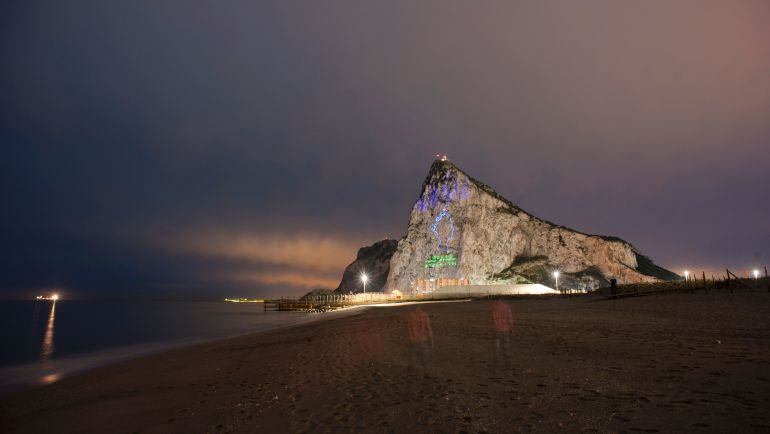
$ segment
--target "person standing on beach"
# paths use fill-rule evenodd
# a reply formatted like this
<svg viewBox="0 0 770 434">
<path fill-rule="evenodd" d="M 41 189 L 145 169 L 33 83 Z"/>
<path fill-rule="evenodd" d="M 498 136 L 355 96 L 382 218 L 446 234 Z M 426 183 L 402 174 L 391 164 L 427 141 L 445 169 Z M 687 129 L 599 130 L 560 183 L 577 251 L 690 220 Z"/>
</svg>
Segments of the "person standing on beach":
<svg viewBox="0 0 770 434">
<path fill-rule="evenodd" d="M 433 347 L 433 335 L 429 317 L 418 305 L 415 309 L 407 314 L 407 329 L 410 342 L 410 362 L 413 367 L 425 370 L 428 364 L 431 351 Z"/>
<path fill-rule="evenodd" d="M 497 366 L 504 365 L 505 369 L 510 369 L 510 364 L 511 338 L 513 327 L 513 321 L 511 311 L 509 305 L 501 300 L 497 300 L 492 305 L 491 309 L 494 332 L 494 337 L 495 353 L 493 369 L 497 369 Z"/>
</svg>

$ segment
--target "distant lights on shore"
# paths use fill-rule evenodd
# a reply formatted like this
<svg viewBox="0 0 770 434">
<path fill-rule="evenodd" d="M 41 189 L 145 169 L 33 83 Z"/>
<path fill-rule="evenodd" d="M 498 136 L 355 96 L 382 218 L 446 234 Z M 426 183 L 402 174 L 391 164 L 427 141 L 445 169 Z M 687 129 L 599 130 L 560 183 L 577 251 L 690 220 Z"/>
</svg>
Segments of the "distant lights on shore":
<svg viewBox="0 0 770 434">
<path fill-rule="evenodd" d="M 41 301 L 56 301 L 59 299 L 59 295 L 55 293 L 51 295 L 46 297 L 41 295 L 36 296 L 36 300 Z"/>
<path fill-rule="evenodd" d="M 755 279 L 758 279 L 759 277 L 759 271 L 758 269 L 754 269 L 753 271 L 753 275 Z"/>
<path fill-rule="evenodd" d="M 688 270 L 684 270 L 684 274 L 685 280 L 689 280 L 690 272 Z"/>
</svg>

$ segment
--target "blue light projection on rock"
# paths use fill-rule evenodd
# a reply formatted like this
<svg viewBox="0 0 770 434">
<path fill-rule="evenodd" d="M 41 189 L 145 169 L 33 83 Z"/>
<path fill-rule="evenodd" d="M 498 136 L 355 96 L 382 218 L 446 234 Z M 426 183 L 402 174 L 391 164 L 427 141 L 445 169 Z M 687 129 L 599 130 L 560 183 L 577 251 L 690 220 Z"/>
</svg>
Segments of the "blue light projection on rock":
<svg viewBox="0 0 770 434">
<path fill-rule="evenodd" d="M 468 199 L 471 193 L 471 181 L 460 172 L 450 167 L 446 170 L 434 173 L 431 178 L 427 180 L 423 190 L 415 205 L 417 211 L 423 212 L 439 208 L 446 208 L 450 205 Z"/>
<path fill-rule="evenodd" d="M 433 189 L 430 196 L 430 207 L 432 208 L 436 206 L 438 199 L 438 189 Z"/>
<path fill-rule="evenodd" d="M 443 183 L 427 188 L 425 194 L 419 198 L 416 205 L 419 211 L 422 212 L 435 208 L 440 204 L 449 204 L 458 201 L 467 199 L 469 194 L 469 187 L 467 183 L 462 183 L 458 180 L 454 180 L 447 183 Z"/>
<path fill-rule="evenodd" d="M 438 226 L 443 219 L 447 217 L 450 227 L 450 231 L 449 235 L 444 243 L 446 253 L 449 253 L 449 244 L 453 239 L 455 230 L 452 217 L 450 213 L 446 209 L 442 209 L 442 210 L 436 218 L 431 226 L 431 230 L 435 235 L 438 241 L 437 247 L 438 251 L 442 251 L 442 238 L 437 230 Z"/>
</svg>

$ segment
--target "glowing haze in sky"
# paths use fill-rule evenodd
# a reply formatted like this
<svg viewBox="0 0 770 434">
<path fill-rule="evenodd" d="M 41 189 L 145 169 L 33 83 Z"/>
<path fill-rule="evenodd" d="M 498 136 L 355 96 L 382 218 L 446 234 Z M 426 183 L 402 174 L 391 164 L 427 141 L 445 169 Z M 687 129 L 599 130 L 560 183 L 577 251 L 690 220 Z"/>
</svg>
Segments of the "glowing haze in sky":
<svg viewBox="0 0 770 434">
<path fill-rule="evenodd" d="M 0 4 L 0 238 L 0 296 L 36 294 L 38 288 L 60 287 L 64 294 L 224 294 L 238 296 L 297 294 L 318 286 L 334 287 L 359 247 L 383 238 L 403 236 L 422 181 L 436 153 L 446 153 L 453 162 L 533 214 L 582 231 L 623 237 L 662 265 L 677 270 L 748 269 L 770 262 L 770 169 L 770 1 L 754 1 L 404 1 L 233 1 L 99 2 L 23 0 Z"/>
</svg>

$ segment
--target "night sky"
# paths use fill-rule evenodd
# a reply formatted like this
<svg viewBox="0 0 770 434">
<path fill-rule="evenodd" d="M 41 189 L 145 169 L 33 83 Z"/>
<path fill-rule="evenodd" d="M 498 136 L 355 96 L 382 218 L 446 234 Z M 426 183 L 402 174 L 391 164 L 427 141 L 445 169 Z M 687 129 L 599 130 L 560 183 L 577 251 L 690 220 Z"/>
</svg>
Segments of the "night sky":
<svg viewBox="0 0 770 434">
<path fill-rule="evenodd" d="M 334 287 L 359 247 L 386 237 L 404 236 L 410 212 L 435 153 L 445 153 L 455 163 L 534 215 L 586 232 L 619 236 L 671 270 L 743 270 L 770 263 L 770 1 L 753 1 L 389 1 L 50 1 L 4 1 L 0 7 L 0 296 L 30 295 L 55 286 L 71 296 L 116 294 L 265 296 L 299 294 L 317 286 Z"/>
</svg>

